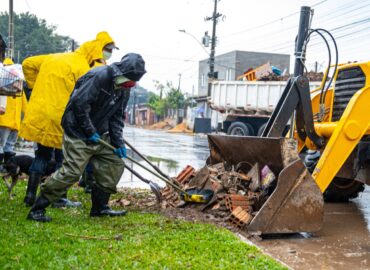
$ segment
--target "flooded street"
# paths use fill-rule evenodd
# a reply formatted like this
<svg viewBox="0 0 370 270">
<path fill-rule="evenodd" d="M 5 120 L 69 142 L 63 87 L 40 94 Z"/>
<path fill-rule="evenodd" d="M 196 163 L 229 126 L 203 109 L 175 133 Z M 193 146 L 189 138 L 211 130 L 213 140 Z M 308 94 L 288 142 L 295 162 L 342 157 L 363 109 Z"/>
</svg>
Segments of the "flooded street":
<svg viewBox="0 0 370 270">
<path fill-rule="evenodd" d="M 197 169 L 203 167 L 209 154 L 207 138 L 204 136 L 195 136 L 179 134 L 173 134 L 162 131 L 148 130 L 126 127 L 124 130 L 124 138 L 165 173 L 170 176 L 176 176 L 186 165 L 190 165 Z M 141 187 L 148 188 L 148 185 L 142 182 L 126 170 L 123 175 L 119 183 L 118 187 Z M 161 186 L 165 186 L 162 181 L 157 179 L 143 169 L 136 165 L 128 162 L 127 164 L 143 176 L 148 179 L 159 184 Z M 145 161 L 141 160 L 140 163 L 148 167 L 153 170 Z M 136 159 L 139 160 L 141 159 L 136 155 L 131 155 Z"/>
<path fill-rule="evenodd" d="M 354 269 L 370 269 L 370 188 L 368 187 L 357 199 L 350 203 L 336 204 L 326 204 L 325 209 L 324 222 L 322 231 L 312 236 L 303 235 L 277 236 L 281 238 L 269 238 L 254 243 L 265 251 L 295 269 L 333 269 L 337 270 Z"/>
<path fill-rule="evenodd" d="M 314 235 L 300 234 L 267 237 L 262 241 L 254 241 L 255 244 L 269 254 L 283 262 L 293 269 L 333 269 L 337 270 L 346 269 L 370 269 L 370 188 L 367 187 L 360 197 L 350 203 L 340 204 L 326 204 L 323 229 Z M 205 161 L 208 156 L 208 145 L 206 137 L 201 137 L 178 134 L 172 134 L 161 131 L 154 131 L 130 128 L 124 128 L 124 137 L 165 172 L 171 176 L 177 175 L 186 165 L 192 165 L 196 170 L 205 165 Z M 118 186 L 125 187 L 147 187 L 147 185 L 131 175 L 129 172 L 125 172 Z M 135 164 L 134 169 L 144 176 L 164 186 L 163 182 L 158 181 Z"/>
</svg>

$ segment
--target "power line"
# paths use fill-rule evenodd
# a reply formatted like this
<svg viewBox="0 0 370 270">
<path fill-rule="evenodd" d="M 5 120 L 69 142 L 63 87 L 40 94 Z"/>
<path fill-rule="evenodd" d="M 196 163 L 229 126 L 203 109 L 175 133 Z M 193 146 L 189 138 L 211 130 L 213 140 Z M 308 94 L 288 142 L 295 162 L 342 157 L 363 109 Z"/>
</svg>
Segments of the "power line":
<svg viewBox="0 0 370 270">
<path fill-rule="evenodd" d="M 291 26 L 293 27 L 289 27 L 282 30 L 279 29 L 279 31 L 273 30 L 273 32 L 268 32 L 258 36 L 259 37 L 248 37 L 248 39 L 253 39 L 252 43 L 248 41 L 249 46 L 253 45 L 255 46 L 261 43 L 264 43 L 266 39 L 266 36 L 270 36 L 268 37 L 270 38 L 277 35 L 282 36 L 283 31 L 284 32 L 289 32 L 287 31 L 291 30 L 298 28 L 295 26 Z M 363 8 L 369 6 L 370 4 L 367 4 L 367 5 L 359 7 L 356 8 L 348 11 L 346 11 L 346 14 L 353 17 L 353 14 L 350 13 L 358 10 L 362 10 L 362 12 L 355 15 L 361 15 L 366 14 L 367 17 L 369 13 L 369 11 L 365 10 L 363 10 Z M 231 47 L 244 41 L 238 41 L 223 47 L 223 49 Z M 358 24 L 362 22 L 362 20 L 354 22 L 354 24 Z M 336 15 L 334 14 L 338 11 L 336 10 L 330 13 Z M 334 28 L 330 31 L 336 30 L 338 28 Z M 369 20 L 368 16 L 364 21 Z M 335 19 L 337 20 L 337 16 Z M 285 41 L 284 44 L 286 43 Z"/>
<path fill-rule="evenodd" d="M 262 28 L 266 26 L 270 25 L 288 18 L 298 14 L 301 12 L 299 11 L 287 15 L 283 17 L 276 19 L 260 25 L 252 27 L 236 32 L 222 36 L 220 37 L 227 37 L 236 35 L 250 31 Z M 311 6 L 314 7 L 324 3 L 328 1 L 329 0 L 323 0 Z"/>
</svg>

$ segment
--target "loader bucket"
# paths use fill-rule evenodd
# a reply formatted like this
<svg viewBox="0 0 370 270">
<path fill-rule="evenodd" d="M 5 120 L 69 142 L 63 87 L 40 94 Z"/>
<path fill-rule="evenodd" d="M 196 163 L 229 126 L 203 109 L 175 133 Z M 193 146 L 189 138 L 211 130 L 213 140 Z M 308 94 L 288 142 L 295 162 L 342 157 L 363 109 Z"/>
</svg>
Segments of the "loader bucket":
<svg viewBox="0 0 370 270">
<path fill-rule="evenodd" d="M 230 136 L 210 135 L 208 137 L 210 149 L 210 156 L 208 160 L 209 164 L 215 164 L 221 162 L 225 162 L 230 165 L 235 165 L 241 162 L 247 162 L 251 164 L 257 163 L 268 166 L 277 177 L 276 187 L 257 213 L 246 228 L 249 233 L 268 234 L 292 233 L 305 232 L 315 232 L 321 230 L 323 219 L 323 198 L 322 193 L 298 156 L 296 148 L 296 143 L 293 139 L 279 138 L 245 137 Z"/>
</svg>

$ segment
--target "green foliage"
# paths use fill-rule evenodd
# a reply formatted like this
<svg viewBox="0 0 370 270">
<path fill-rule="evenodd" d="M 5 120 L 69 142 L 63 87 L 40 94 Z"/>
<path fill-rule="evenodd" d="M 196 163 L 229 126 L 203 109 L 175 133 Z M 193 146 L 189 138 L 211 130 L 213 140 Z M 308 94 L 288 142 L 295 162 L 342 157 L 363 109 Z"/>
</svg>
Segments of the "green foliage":
<svg viewBox="0 0 370 270">
<path fill-rule="evenodd" d="M 159 96 L 152 92 L 149 92 L 148 96 L 148 100 L 147 105 L 154 110 L 155 114 L 161 118 L 165 115 L 166 107 L 167 107 L 166 102 L 166 101 L 162 99 L 161 100 Z"/>
<path fill-rule="evenodd" d="M 184 96 L 179 89 L 174 88 L 171 82 L 168 82 L 167 85 L 167 89 L 168 89 L 166 98 L 168 103 L 169 107 L 174 109 L 183 108 L 185 104 L 185 98 Z"/>
<path fill-rule="evenodd" d="M 165 86 L 157 81 L 155 83 L 156 87 L 160 92 L 159 96 L 154 93 L 151 93 L 147 104 L 154 110 L 157 116 L 164 117 L 166 113 L 167 109 L 171 108 L 174 109 L 180 109 L 184 108 L 187 104 L 184 96 L 179 89 L 175 88 L 171 82 L 167 82 Z M 162 98 L 164 91 L 166 96 Z"/>
<path fill-rule="evenodd" d="M 211 225 L 170 219 L 158 214 L 143 212 L 131 209 L 126 217 L 106 218 L 89 218 L 90 196 L 84 194 L 81 189 L 73 188 L 69 191 L 69 198 L 82 201 L 83 205 L 82 209 L 58 209 L 48 208 L 47 212 L 54 220 L 50 223 L 39 223 L 26 220 L 26 216 L 29 209 L 25 207 L 22 201 L 25 192 L 26 182 L 20 181 L 15 188 L 15 199 L 9 200 L 4 183 L 0 178 L 0 269 L 174 269 L 286 269 L 279 264 L 263 254 L 255 248 L 244 243 L 229 231 Z M 115 198 L 121 197 L 125 194 L 117 194 Z"/>
<path fill-rule="evenodd" d="M 71 51 L 72 39 L 67 36 L 62 36 L 55 33 L 56 29 L 56 26 L 50 25 L 43 19 L 39 19 L 34 15 L 27 12 L 27 13 L 14 14 L 14 31 L 15 53 L 15 60 L 17 61 L 19 50 L 19 62 L 22 62 L 28 56 L 52 53 Z M 3 11 L 0 15 L 0 32 L 6 41 L 7 40 L 8 34 L 8 13 Z"/>
</svg>

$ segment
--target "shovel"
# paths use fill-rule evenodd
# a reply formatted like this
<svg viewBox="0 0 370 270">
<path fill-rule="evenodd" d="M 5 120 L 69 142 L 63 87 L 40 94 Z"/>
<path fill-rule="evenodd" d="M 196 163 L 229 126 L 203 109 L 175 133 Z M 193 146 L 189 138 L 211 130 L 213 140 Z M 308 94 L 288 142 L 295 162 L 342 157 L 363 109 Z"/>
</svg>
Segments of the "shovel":
<svg viewBox="0 0 370 270">
<path fill-rule="evenodd" d="M 142 181 L 146 183 L 150 186 L 151 191 L 155 194 L 157 202 L 160 203 L 162 202 L 162 196 L 160 191 L 160 187 L 156 183 L 149 181 L 151 180 L 146 179 L 143 177 L 141 175 L 131 168 L 129 166 L 125 165 L 125 168 L 128 170 L 138 178 Z"/>
<path fill-rule="evenodd" d="M 135 164 L 139 166 L 149 172 L 153 175 L 156 176 L 179 192 L 182 199 L 187 202 L 206 203 L 211 199 L 213 195 L 213 191 L 211 190 L 192 189 L 187 191 L 184 190 L 180 187 L 168 179 L 167 179 L 155 172 L 146 167 L 134 159 L 129 156 L 125 157 Z M 115 147 L 114 147 L 108 143 L 101 139 L 99 139 L 99 143 L 100 143 L 113 150 L 115 150 Z"/>
<path fill-rule="evenodd" d="M 124 140 L 124 143 L 133 151 L 140 157 L 145 161 L 154 169 L 161 175 L 166 178 L 169 179 L 169 177 L 155 165 L 142 154 L 133 146 L 128 142 L 129 141 Z"/>
<path fill-rule="evenodd" d="M 128 170 L 142 181 L 148 184 L 151 190 L 155 195 L 158 203 L 159 203 L 163 200 L 162 199 L 160 188 L 157 184 L 143 177 L 138 173 L 128 166 L 126 164 L 125 167 Z M 112 149 L 112 150 L 116 150 L 115 149 L 113 146 L 101 139 L 99 139 L 99 143 L 100 143 Z M 130 159 L 131 161 L 133 160 L 131 159 Z"/>
</svg>

